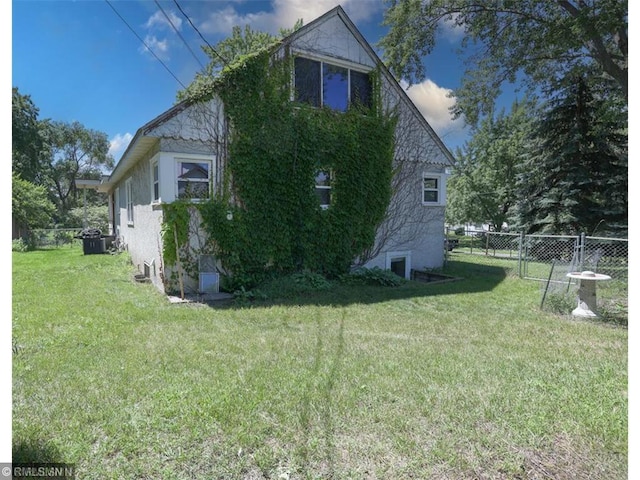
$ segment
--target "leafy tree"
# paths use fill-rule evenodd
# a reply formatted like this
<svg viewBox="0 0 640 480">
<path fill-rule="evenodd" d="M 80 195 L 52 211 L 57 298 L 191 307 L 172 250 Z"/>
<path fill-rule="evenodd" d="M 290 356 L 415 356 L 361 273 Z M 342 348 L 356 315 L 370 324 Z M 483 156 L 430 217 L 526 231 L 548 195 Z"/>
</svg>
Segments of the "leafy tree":
<svg viewBox="0 0 640 480">
<path fill-rule="evenodd" d="M 436 43 L 437 34 L 446 23 L 463 31 L 462 47 L 471 47 L 472 53 L 465 58 L 468 67 L 463 78 L 461 87 L 454 91 L 457 101 L 454 111 L 458 116 L 463 113 L 470 124 L 476 124 L 481 115 L 490 114 L 501 87 L 506 81 L 515 83 L 523 73 L 523 80 L 531 89 L 544 89 L 554 86 L 560 79 L 576 74 L 586 65 L 597 66 L 597 75 L 614 79 L 626 100 L 628 93 L 628 8 L 625 0 L 504 0 L 485 2 L 470 0 L 386 0 L 390 6 L 385 15 L 385 24 L 392 27 L 381 42 L 385 59 L 393 72 L 398 76 L 409 80 L 424 79 L 423 57 L 431 53 Z"/>
<path fill-rule="evenodd" d="M 58 220 L 64 219 L 69 211 L 77 205 L 78 194 L 75 182 L 77 178 L 99 179 L 103 168 L 113 168 L 114 160 L 108 152 L 109 144 L 106 134 L 94 130 L 88 129 L 78 122 L 69 123 L 52 121 L 47 121 L 45 125 L 46 137 L 45 141 L 49 149 L 46 168 L 46 181 L 51 193 L 52 198 L 58 209 Z"/>
<path fill-rule="evenodd" d="M 67 226 L 74 227 L 84 226 L 85 219 L 86 217 L 87 226 L 99 229 L 103 232 L 108 232 L 109 228 L 109 216 L 108 207 L 105 205 L 87 205 L 86 211 L 83 205 L 72 209 L 68 212 L 66 220 Z"/>
<path fill-rule="evenodd" d="M 279 39 L 288 35 L 302 26 L 302 20 L 298 20 L 292 29 L 281 29 L 279 37 L 268 33 L 254 30 L 247 24 L 243 31 L 240 26 L 233 26 L 232 35 L 220 41 L 213 47 L 207 45 L 201 47 L 210 60 L 204 70 L 196 74 L 195 78 L 188 87 L 177 94 L 178 100 L 184 100 L 188 98 L 198 98 L 209 95 L 212 91 L 214 80 L 225 66 L 231 65 L 244 56 L 254 53 L 271 45 Z"/>
<path fill-rule="evenodd" d="M 28 95 L 22 95 L 17 87 L 13 87 L 12 92 L 12 170 L 20 177 L 31 182 L 37 182 L 42 171 L 41 158 L 43 145 L 38 118 L 39 110 Z"/>
<path fill-rule="evenodd" d="M 503 223 L 507 222 L 516 202 L 516 182 L 526 142 L 536 109 L 535 101 L 527 100 L 523 102 L 515 102 L 509 115 L 503 111 L 495 118 L 485 118 L 474 131 L 471 140 L 467 141 L 462 149 L 456 152 L 457 161 L 448 184 L 447 222 L 452 223 L 464 223 L 468 221 L 476 223 L 490 223 L 495 231 L 500 231 Z"/>
<path fill-rule="evenodd" d="M 26 180 L 22 179 L 14 172 L 12 175 L 12 217 L 14 222 L 21 229 L 29 230 L 35 228 L 43 228 L 49 226 L 52 221 L 52 217 L 55 211 L 55 207 L 48 197 L 48 193 L 43 186 L 36 185 Z"/>
<path fill-rule="evenodd" d="M 551 101 L 545 114 L 537 121 L 518 183 L 519 201 L 516 218 L 521 228 L 530 233 L 577 234 L 585 232 L 591 234 L 596 231 L 612 233 L 626 229 L 628 206 L 628 178 L 627 165 L 628 159 L 626 109 L 625 100 L 617 99 L 611 90 L 603 89 L 600 84 L 590 85 L 584 77 L 569 77 L 557 96 Z"/>
</svg>

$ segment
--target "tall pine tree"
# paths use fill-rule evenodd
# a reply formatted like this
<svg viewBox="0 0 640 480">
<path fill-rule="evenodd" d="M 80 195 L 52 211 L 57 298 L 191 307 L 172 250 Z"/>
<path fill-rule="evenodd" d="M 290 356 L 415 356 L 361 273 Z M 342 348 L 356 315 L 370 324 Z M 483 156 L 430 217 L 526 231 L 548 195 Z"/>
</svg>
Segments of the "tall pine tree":
<svg viewBox="0 0 640 480">
<path fill-rule="evenodd" d="M 626 233 L 628 208 L 627 143 L 626 106 L 605 91 L 592 89 L 583 76 L 572 79 L 551 102 L 547 111 L 538 122 L 531 139 L 518 185 L 519 197 L 516 222 L 521 229 L 529 233 L 567 234 Z"/>
</svg>

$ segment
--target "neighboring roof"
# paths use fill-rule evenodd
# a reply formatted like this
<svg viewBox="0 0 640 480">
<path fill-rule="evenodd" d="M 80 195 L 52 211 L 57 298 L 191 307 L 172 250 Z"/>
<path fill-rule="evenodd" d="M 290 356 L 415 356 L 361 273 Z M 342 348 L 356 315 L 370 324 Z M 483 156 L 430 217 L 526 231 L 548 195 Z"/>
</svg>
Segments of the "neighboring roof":
<svg viewBox="0 0 640 480">
<path fill-rule="evenodd" d="M 76 187 L 80 189 L 93 189 L 100 192 L 104 192 L 108 191 L 106 184 L 108 181 L 109 175 L 102 175 L 100 179 L 76 179 L 75 182 Z"/>
</svg>

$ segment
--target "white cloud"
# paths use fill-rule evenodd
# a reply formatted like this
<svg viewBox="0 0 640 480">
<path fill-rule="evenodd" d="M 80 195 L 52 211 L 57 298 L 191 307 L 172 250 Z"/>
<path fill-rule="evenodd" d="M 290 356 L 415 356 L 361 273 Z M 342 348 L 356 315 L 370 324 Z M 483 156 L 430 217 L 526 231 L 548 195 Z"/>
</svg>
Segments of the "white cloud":
<svg viewBox="0 0 640 480">
<path fill-rule="evenodd" d="M 450 96 L 451 90 L 438 85 L 430 79 L 427 79 L 420 83 L 409 86 L 407 82 L 401 81 L 401 85 L 415 105 L 439 136 L 443 137 L 447 135 L 461 133 L 465 127 L 464 119 L 460 117 L 453 121 L 450 109 L 455 103 L 455 98 Z"/>
<path fill-rule="evenodd" d="M 128 146 L 132 139 L 133 135 L 129 133 L 123 134 L 116 134 L 114 138 L 110 140 L 109 154 L 111 154 L 115 161 L 119 161 L 122 155 Z"/>
<path fill-rule="evenodd" d="M 442 33 L 444 37 L 452 43 L 458 43 L 462 39 L 465 34 L 465 26 L 456 24 L 456 21 L 459 14 L 454 14 L 451 19 L 446 19 L 442 21 Z"/>
<path fill-rule="evenodd" d="M 275 34 L 282 28 L 292 28 L 298 19 L 302 18 L 304 23 L 308 23 L 340 4 L 354 22 L 365 21 L 377 13 L 383 6 L 382 2 L 376 1 L 350 0 L 316 0 L 312 2 L 308 0 L 271 0 L 271 10 L 253 13 L 241 14 L 233 7 L 229 5 L 225 9 L 208 13 L 207 19 L 201 23 L 202 33 L 229 35 L 234 25 L 249 25 L 254 29 Z"/>
<path fill-rule="evenodd" d="M 143 44 L 140 48 L 140 53 L 145 53 L 151 50 L 158 57 L 162 59 L 168 59 L 169 42 L 166 38 L 161 40 L 154 35 L 146 35 L 144 40 L 146 47 Z"/>
<path fill-rule="evenodd" d="M 156 11 L 147 21 L 143 26 L 147 31 L 144 41 L 146 46 L 141 46 L 139 50 L 142 53 L 150 53 L 149 49 L 158 57 L 164 60 L 169 60 L 169 54 L 170 42 L 168 38 L 158 38 L 158 35 L 164 35 L 166 30 L 175 31 L 171 24 L 172 23 L 176 30 L 180 31 L 182 28 L 182 19 L 170 10 L 165 10 L 166 16 L 160 11 Z"/>
<path fill-rule="evenodd" d="M 171 24 L 173 24 L 177 30 L 181 30 L 182 26 L 182 18 L 180 17 L 174 12 L 170 10 L 165 10 L 166 15 L 170 18 L 170 22 L 168 21 L 166 16 L 160 11 L 155 12 L 147 21 L 145 25 L 146 29 L 162 29 L 166 28 L 174 30 Z"/>
</svg>

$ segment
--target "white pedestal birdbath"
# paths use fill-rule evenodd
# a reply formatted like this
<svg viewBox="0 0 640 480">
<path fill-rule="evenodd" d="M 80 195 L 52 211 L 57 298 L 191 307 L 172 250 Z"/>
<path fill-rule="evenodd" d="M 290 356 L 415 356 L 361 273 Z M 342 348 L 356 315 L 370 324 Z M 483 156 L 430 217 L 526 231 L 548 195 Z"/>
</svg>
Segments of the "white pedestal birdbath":
<svg viewBox="0 0 640 480">
<path fill-rule="evenodd" d="M 572 315 L 583 317 L 598 317 L 597 310 L 596 282 L 599 281 L 609 280 L 612 278 L 607 275 L 599 274 L 589 271 L 585 271 L 581 272 L 572 272 L 567 274 L 567 277 L 580 280 L 578 295 L 578 303 L 577 308 L 572 311 Z"/>
</svg>

